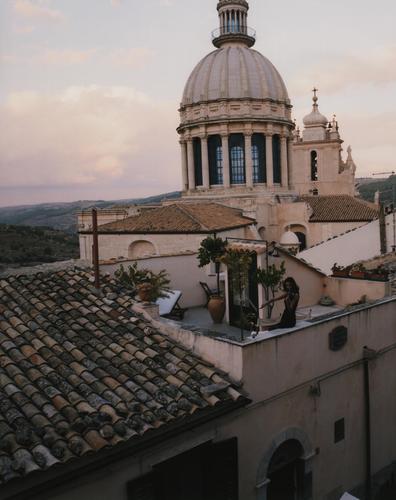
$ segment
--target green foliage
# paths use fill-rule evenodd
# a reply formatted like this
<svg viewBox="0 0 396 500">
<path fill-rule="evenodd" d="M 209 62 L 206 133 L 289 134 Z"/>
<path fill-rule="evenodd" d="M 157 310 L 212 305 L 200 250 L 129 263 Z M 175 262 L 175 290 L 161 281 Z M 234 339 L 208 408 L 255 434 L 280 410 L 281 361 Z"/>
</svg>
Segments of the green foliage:
<svg viewBox="0 0 396 500">
<path fill-rule="evenodd" d="M 222 258 L 226 250 L 227 246 L 227 242 L 221 238 L 219 238 L 215 235 L 208 237 L 201 242 L 197 257 L 199 262 L 199 267 L 203 267 L 211 262 L 215 263 L 216 267 L 217 283 L 217 295 L 220 296 L 220 278 L 219 280 L 221 258 Z"/>
<path fill-rule="evenodd" d="M 256 274 L 257 282 L 263 286 L 264 288 L 267 287 L 276 292 L 282 282 L 284 276 L 286 272 L 285 266 L 285 262 L 283 260 L 279 268 L 274 264 L 268 266 L 268 272 L 266 269 L 258 268 Z"/>
<path fill-rule="evenodd" d="M 246 250 L 241 250 L 229 248 L 221 258 L 221 262 L 225 264 L 230 272 L 234 289 L 237 290 L 240 298 L 239 302 L 240 316 L 239 320 L 241 335 L 241 342 L 244 338 L 244 328 L 249 327 L 251 320 L 246 315 L 244 311 L 244 305 L 243 303 L 245 292 L 249 285 L 249 272 L 252 262 L 252 253 Z"/>
<path fill-rule="evenodd" d="M 214 236 L 209 236 L 202 241 L 199 248 L 197 257 L 199 262 L 199 267 L 203 267 L 211 262 L 216 263 L 220 261 L 220 259 L 224 254 L 227 246 L 227 242 L 221 238 Z"/>
<path fill-rule="evenodd" d="M 115 274 L 116 279 L 126 288 L 130 289 L 135 293 L 136 293 L 138 286 L 143 284 L 147 284 L 151 285 L 150 296 L 150 301 L 154 302 L 159 298 L 164 298 L 168 296 L 167 292 L 171 290 L 169 286 L 170 282 L 169 276 L 166 270 L 162 270 L 157 273 L 145 268 L 139 270 L 137 262 L 132 263 L 126 270 L 122 264 Z"/>
<path fill-rule="evenodd" d="M 221 259 L 221 262 L 225 264 L 231 273 L 233 284 L 236 289 L 243 291 L 248 287 L 249 275 L 249 271 L 252 261 L 252 257 L 251 252 L 244 250 L 231 249 L 227 249 L 227 250 Z"/>
<path fill-rule="evenodd" d="M 268 301 L 274 299 L 276 292 L 280 289 L 284 276 L 286 272 L 285 266 L 285 262 L 282 261 L 279 268 L 274 264 L 268 266 L 268 270 L 266 269 L 258 268 L 256 274 L 256 279 L 259 284 L 263 286 L 265 294 L 265 299 L 267 303 L 267 318 L 271 318 L 272 312 L 274 307 L 274 303 L 268 303 Z"/>
<path fill-rule="evenodd" d="M 358 186 L 359 193 L 364 200 L 373 202 L 376 191 L 380 191 L 380 201 L 386 205 L 396 201 L 396 199 L 393 201 L 393 189 L 396 197 L 396 175 L 391 175 L 388 179 L 376 180 L 372 182 L 366 183 Z"/>
<path fill-rule="evenodd" d="M 77 258 L 79 257 L 79 253 L 78 236 L 59 231 L 46 227 L 35 227 L 23 226 L 0 224 L 0 264 L 5 264 L 15 266 L 33 265 Z"/>
</svg>

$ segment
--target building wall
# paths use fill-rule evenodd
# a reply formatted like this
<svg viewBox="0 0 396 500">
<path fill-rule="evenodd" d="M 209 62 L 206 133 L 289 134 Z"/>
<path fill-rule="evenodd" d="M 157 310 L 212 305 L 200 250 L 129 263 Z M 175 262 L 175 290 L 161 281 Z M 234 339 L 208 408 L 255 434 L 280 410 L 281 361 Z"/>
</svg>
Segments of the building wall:
<svg viewBox="0 0 396 500">
<path fill-rule="evenodd" d="M 329 295 L 338 305 L 345 306 L 356 303 L 364 297 L 366 301 L 372 301 L 379 300 L 391 294 L 391 286 L 389 282 L 385 282 L 366 280 L 338 278 L 328 277 L 326 280 L 326 295 Z"/>
<path fill-rule="evenodd" d="M 332 195 L 345 194 L 355 196 L 355 190 L 354 173 L 349 169 L 340 172 L 340 164 L 341 140 L 335 140 L 333 141 L 300 142 L 293 144 L 293 167 L 291 179 L 291 183 L 298 193 L 307 195 L 312 194 L 312 189 L 317 189 L 320 195 Z M 318 178 L 315 182 L 311 180 L 311 151 L 316 151 L 318 155 Z"/>
<path fill-rule="evenodd" d="M 201 241 L 209 235 L 205 234 L 154 234 L 148 233 L 146 234 L 99 234 L 99 260 L 104 261 L 115 259 L 128 259 L 130 246 L 135 242 L 143 241 L 150 242 L 153 246 L 155 250 L 155 255 L 165 256 L 192 252 L 196 252 L 200 245 Z M 92 262 L 92 235 L 88 234 L 80 234 L 80 256 L 81 258 Z M 219 232 L 216 234 L 224 239 L 228 237 L 241 238 L 250 237 L 249 227 L 245 227 Z M 148 257 L 153 255 L 142 255 L 142 257 Z"/>
<path fill-rule="evenodd" d="M 234 378 L 243 380 L 244 388 L 253 402 L 248 408 L 221 428 L 221 438 L 237 434 L 239 440 L 240 498 L 244 500 L 266 500 L 266 467 L 268 463 L 268 452 L 285 440 L 293 438 L 303 441 L 307 468 L 313 468 L 313 500 L 338 499 L 344 491 L 350 491 L 365 483 L 365 434 L 363 367 L 363 346 L 379 351 L 376 359 L 370 362 L 372 440 L 373 444 L 372 461 L 373 475 L 379 473 L 396 459 L 396 436 L 393 431 L 396 418 L 396 405 L 395 401 L 396 379 L 393 368 L 396 362 L 396 299 L 336 318 L 322 322 L 292 333 L 252 342 L 242 348 L 236 343 L 225 342 L 224 356 L 219 357 L 219 340 L 212 340 L 194 346 L 197 352 L 208 360 L 217 363 Z M 329 333 L 340 324 L 348 327 L 348 342 L 339 352 L 329 350 Z M 346 439 L 334 444 L 334 423 L 341 418 L 345 419 Z M 340 496 L 330 496 L 335 491 L 340 491 Z"/>
</svg>

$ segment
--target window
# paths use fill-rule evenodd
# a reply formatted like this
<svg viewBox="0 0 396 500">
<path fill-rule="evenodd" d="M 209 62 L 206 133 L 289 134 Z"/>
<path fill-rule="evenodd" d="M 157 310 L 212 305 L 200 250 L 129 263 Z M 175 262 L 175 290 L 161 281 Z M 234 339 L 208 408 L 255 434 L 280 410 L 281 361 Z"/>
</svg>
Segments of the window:
<svg viewBox="0 0 396 500">
<path fill-rule="evenodd" d="M 318 179 L 318 155 L 316 151 L 312 151 L 311 154 L 311 180 L 313 181 L 317 181 Z"/>
<path fill-rule="evenodd" d="M 252 137 L 252 151 L 253 173 L 253 183 L 266 183 L 266 152 L 265 145 L 266 147 L 265 139 L 265 135 L 256 133 Z"/>
<path fill-rule="evenodd" d="M 280 136 L 278 135 L 274 135 L 272 139 L 273 153 L 273 180 L 275 184 L 280 184 L 281 182 L 281 161 L 280 140 Z"/>
<path fill-rule="evenodd" d="M 203 184 L 202 169 L 202 159 L 201 140 L 198 138 L 194 138 L 193 141 L 194 164 L 195 180 L 196 187 L 197 186 L 202 186 Z"/>
<path fill-rule="evenodd" d="M 244 142 L 244 138 L 243 134 L 231 134 L 229 139 L 230 157 L 230 166 L 231 174 L 230 178 L 231 184 L 245 184 L 245 159 Z"/>
<path fill-rule="evenodd" d="M 212 135 L 214 136 L 209 136 L 208 141 L 209 166 L 210 184 L 213 185 L 219 185 L 223 184 L 223 156 L 221 136 L 219 135 Z"/>
<path fill-rule="evenodd" d="M 337 443 L 345 439 L 345 419 L 343 418 L 341 419 L 336 421 L 334 425 L 334 443 Z"/>
</svg>

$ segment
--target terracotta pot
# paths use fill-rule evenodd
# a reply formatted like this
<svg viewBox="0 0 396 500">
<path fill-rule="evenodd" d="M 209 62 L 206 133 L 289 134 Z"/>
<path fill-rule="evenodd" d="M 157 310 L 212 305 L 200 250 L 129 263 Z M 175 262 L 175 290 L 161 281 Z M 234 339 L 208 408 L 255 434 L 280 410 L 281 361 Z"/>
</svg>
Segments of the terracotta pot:
<svg viewBox="0 0 396 500">
<path fill-rule="evenodd" d="M 365 277 L 365 272 L 361 271 L 351 271 L 350 276 L 350 277 L 360 279 L 364 279 Z"/>
<path fill-rule="evenodd" d="M 143 283 L 143 284 L 137 286 L 138 294 L 138 295 L 141 301 L 146 302 L 150 302 L 151 295 L 152 289 L 152 285 L 149 283 Z"/>
<path fill-rule="evenodd" d="M 214 323 L 218 324 L 222 323 L 223 318 L 225 313 L 225 302 L 223 298 L 218 296 L 212 296 L 209 301 L 208 305 L 208 309 Z"/>
</svg>

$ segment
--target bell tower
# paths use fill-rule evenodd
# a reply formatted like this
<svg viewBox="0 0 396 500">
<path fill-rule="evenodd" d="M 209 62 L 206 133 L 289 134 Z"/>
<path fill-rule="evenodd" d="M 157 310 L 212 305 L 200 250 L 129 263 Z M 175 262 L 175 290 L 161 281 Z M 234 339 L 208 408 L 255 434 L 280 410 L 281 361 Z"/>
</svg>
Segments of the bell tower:
<svg viewBox="0 0 396 500">
<path fill-rule="evenodd" d="M 219 14 L 220 28 L 216 30 L 212 33 L 213 43 L 215 47 L 219 48 L 229 43 L 241 43 L 251 48 L 255 43 L 255 31 L 247 26 L 247 22 L 249 6 L 247 1 L 243 0 L 220 0 L 217 6 L 217 9 Z"/>
</svg>

